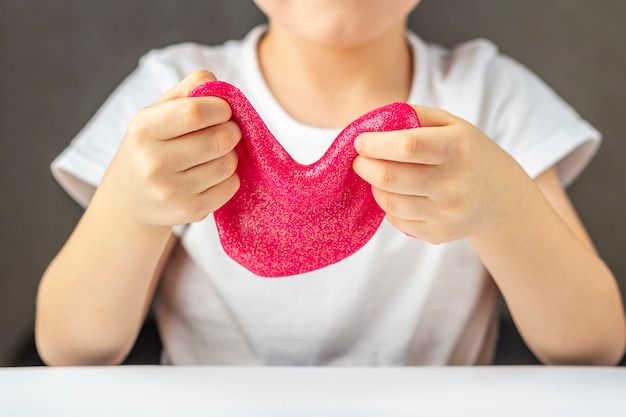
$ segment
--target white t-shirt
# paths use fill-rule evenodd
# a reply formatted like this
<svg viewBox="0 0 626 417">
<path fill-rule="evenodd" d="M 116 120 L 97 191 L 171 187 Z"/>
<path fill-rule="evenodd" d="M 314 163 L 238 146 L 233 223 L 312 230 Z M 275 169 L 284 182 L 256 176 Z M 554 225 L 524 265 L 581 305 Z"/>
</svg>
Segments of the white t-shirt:
<svg viewBox="0 0 626 417">
<path fill-rule="evenodd" d="M 164 363 L 177 364 L 356 365 L 451 365 L 489 363 L 496 338 L 496 287 L 466 239 L 435 246 L 407 236 L 384 221 L 374 236 L 360 251 L 334 265 L 294 277 L 275 279 L 259 278 L 229 258 L 222 250 L 212 216 L 201 222 L 176 228 L 181 244 L 175 249 L 156 294 L 155 311 L 164 346 Z M 425 43 L 412 33 L 407 33 L 414 55 L 414 74 L 409 102 L 442 108 L 473 123 L 511 154 L 533 178 L 556 163 L 563 182 L 567 184 L 582 170 L 596 150 L 601 135 L 530 72 L 512 59 L 500 55 L 490 42 L 478 39 L 449 50 Z M 117 149 L 132 116 L 194 70 L 207 69 L 241 89 L 285 149 L 297 161 L 307 164 L 319 159 L 337 135 L 338 131 L 305 126 L 289 116 L 273 97 L 259 69 L 255 46 L 265 28 L 257 27 L 244 39 L 215 47 L 186 43 L 151 52 L 142 58 L 138 67 L 115 91 L 65 151 L 52 164 L 53 173 L 69 193 L 82 204 L 87 203 Z"/>
</svg>

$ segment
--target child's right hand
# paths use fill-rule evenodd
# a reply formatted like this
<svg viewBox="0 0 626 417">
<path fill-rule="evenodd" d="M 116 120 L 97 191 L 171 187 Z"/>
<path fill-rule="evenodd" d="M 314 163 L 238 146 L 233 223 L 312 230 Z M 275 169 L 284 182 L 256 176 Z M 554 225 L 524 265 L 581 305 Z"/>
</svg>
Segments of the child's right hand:
<svg viewBox="0 0 626 417">
<path fill-rule="evenodd" d="M 170 226 L 200 221 L 227 202 L 239 188 L 239 179 L 235 171 L 238 160 L 235 147 L 241 137 L 241 131 L 235 122 L 231 120 L 231 109 L 225 100 L 214 97 L 203 97 L 189 98 L 188 94 L 198 85 L 216 79 L 209 71 L 196 71 L 165 94 L 153 105 L 140 110 L 130 123 L 126 135 L 101 184 L 109 189 L 111 197 L 139 222 L 152 225 Z"/>
</svg>

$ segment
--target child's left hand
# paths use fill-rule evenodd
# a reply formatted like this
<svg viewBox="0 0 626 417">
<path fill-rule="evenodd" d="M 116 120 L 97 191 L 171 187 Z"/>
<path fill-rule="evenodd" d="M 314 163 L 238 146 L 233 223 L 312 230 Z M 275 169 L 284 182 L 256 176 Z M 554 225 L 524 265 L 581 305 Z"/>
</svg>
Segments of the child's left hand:
<svg viewBox="0 0 626 417">
<path fill-rule="evenodd" d="M 414 129 L 386 132 L 369 132 L 360 135 L 355 142 L 355 148 L 359 154 L 352 165 L 356 173 L 371 184 L 375 200 L 386 213 L 389 222 L 404 233 L 436 244 L 481 234 L 489 231 L 506 217 L 519 203 L 532 181 L 512 157 L 476 127 L 464 120 L 439 109 L 418 106 L 414 106 L 423 127 Z"/>
</svg>

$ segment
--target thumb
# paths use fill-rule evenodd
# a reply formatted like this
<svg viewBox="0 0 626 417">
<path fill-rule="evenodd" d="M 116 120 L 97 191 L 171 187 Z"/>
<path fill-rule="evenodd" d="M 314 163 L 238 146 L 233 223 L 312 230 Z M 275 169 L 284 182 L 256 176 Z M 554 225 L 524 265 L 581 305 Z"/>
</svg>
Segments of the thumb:
<svg viewBox="0 0 626 417">
<path fill-rule="evenodd" d="M 211 71 L 203 70 L 197 70 L 189 75 L 175 86 L 163 94 L 157 101 L 157 103 L 161 103 L 167 101 L 180 98 L 187 98 L 193 89 L 202 84 L 207 82 L 216 81 L 217 79 Z"/>
<path fill-rule="evenodd" d="M 449 125 L 453 123 L 455 117 L 451 114 L 444 110 L 437 108 L 418 105 L 411 105 L 415 110 L 419 120 L 422 127 L 433 127 L 444 126 Z"/>
</svg>

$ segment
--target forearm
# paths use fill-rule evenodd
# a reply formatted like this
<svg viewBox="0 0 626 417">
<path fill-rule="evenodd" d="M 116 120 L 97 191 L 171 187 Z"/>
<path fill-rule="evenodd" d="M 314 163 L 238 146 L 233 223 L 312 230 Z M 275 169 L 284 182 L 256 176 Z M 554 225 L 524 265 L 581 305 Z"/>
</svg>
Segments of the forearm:
<svg viewBox="0 0 626 417">
<path fill-rule="evenodd" d="M 225 100 L 215 97 L 189 97 L 190 92 L 199 85 L 216 79 L 209 71 L 196 71 L 161 96 L 157 102 L 137 112 L 129 124 L 126 134 L 87 210 L 69 240 L 45 273 L 38 293 L 36 332 L 39 351 L 47 362 L 57 364 L 78 363 L 119 363 L 131 347 L 148 306 L 159 276 L 176 240 L 172 235 L 172 225 L 201 221 L 229 200 L 239 188 L 239 179 L 236 172 L 238 158 L 235 148 L 241 137 L 241 131 L 233 120 L 231 108 Z"/>
<path fill-rule="evenodd" d="M 96 192 L 92 201 L 72 235 L 45 273 L 40 286 L 37 303 L 36 333 L 38 348 L 44 360 L 51 364 L 107 364 L 120 362 L 131 348 L 152 296 L 153 278 L 160 258 L 171 234 L 171 227 L 150 226 L 136 222 L 120 205 L 112 204 L 116 200 L 104 186 Z"/>
<path fill-rule="evenodd" d="M 620 294 L 612 274 L 590 245 L 578 236 L 556 212 L 537 187 L 530 182 L 521 186 L 520 200 L 511 202 L 507 216 L 486 234 L 472 237 L 471 242 L 498 285 L 517 325 L 526 342 L 544 363 L 612 364 L 618 361 L 624 349 L 625 332 L 624 315 Z"/>
<path fill-rule="evenodd" d="M 372 185 L 373 195 L 389 222 L 406 234 L 433 243 L 441 243 L 463 238 L 468 238 L 501 290 L 522 335 L 533 351 L 546 363 L 616 363 L 624 349 L 626 328 L 621 298 L 613 274 L 599 258 L 562 185 L 555 167 L 550 167 L 533 181 L 514 158 L 475 126 L 442 110 L 423 106 L 414 106 L 423 127 L 398 132 L 371 132 L 360 135 L 354 143 L 358 154 L 353 165 L 355 172 Z"/>
</svg>

